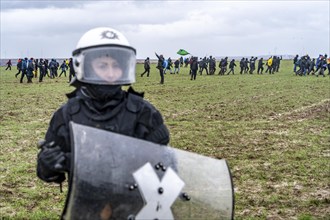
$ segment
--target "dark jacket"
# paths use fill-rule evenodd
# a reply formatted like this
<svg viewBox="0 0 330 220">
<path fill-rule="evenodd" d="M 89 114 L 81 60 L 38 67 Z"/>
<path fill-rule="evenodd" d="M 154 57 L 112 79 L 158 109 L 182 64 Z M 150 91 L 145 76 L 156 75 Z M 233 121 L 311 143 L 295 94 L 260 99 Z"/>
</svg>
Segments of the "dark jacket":
<svg viewBox="0 0 330 220">
<path fill-rule="evenodd" d="M 144 63 L 144 67 L 146 70 L 150 69 L 150 60 L 149 59 L 145 59 Z"/>
<path fill-rule="evenodd" d="M 22 60 L 19 60 L 17 63 L 17 69 L 20 70 L 22 69 Z"/>
<path fill-rule="evenodd" d="M 45 139 L 47 143 L 54 141 L 61 149 L 65 153 L 71 152 L 72 148 L 69 126 L 70 121 L 84 125 L 98 128 L 125 135 L 165 145 L 169 144 L 169 132 L 163 121 L 162 117 L 158 110 L 152 105 L 141 97 L 131 92 L 122 91 L 119 87 L 109 91 L 104 90 L 104 96 L 105 100 L 92 98 L 95 93 L 91 88 L 79 87 L 72 93 L 68 95 L 69 99 L 68 102 L 55 112 L 50 122 Z M 62 182 L 65 178 L 63 173 L 52 173 L 52 176 L 49 176 L 50 171 L 38 163 L 37 168 L 37 173 L 38 177 L 47 182 Z M 105 95 L 112 94 L 108 97 Z"/>
<path fill-rule="evenodd" d="M 235 60 L 231 60 L 233 61 L 230 61 L 229 68 L 233 69 L 236 65 L 235 62 Z"/>
<path fill-rule="evenodd" d="M 174 67 L 177 68 L 179 68 L 180 62 L 181 61 L 177 60 L 174 62 Z"/>
<path fill-rule="evenodd" d="M 162 55 L 158 55 L 157 53 L 154 54 L 157 56 L 158 60 L 158 62 L 156 68 L 161 69 L 159 70 L 163 70 L 164 66 L 163 68 L 164 58 Z"/>
<path fill-rule="evenodd" d="M 190 67 L 191 69 L 191 70 L 195 71 L 196 70 L 197 72 L 198 68 L 198 62 L 196 57 L 194 60 L 193 58 L 193 60 Z"/>
</svg>

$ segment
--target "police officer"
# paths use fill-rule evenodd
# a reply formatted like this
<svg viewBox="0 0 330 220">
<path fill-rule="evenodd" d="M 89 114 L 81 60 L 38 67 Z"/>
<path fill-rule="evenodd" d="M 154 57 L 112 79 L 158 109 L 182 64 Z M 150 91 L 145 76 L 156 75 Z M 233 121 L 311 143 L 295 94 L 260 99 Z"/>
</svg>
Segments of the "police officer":
<svg viewBox="0 0 330 220">
<path fill-rule="evenodd" d="M 70 121 L 87 126 L 94 127 L 113 132 L 165 145 L 169 143 L 169 132 L 163 121 L 161 114 L 154 106 L 142 98 L 143 94 L 137 93 L 131 88 L 126 91 L 122 90 L 122 85 L 128 85 L 135 82 L 136 50 L 130 46 L 124 35 L 120 32 L 111 28 L 102 27 L 93 29 L 84 34 L 78 42 L 76 50 L 73 51 L 73 63 L 76 75 L 71 84 L 76 88 L 73 92 L 67 95 L 69 99 L 67 103 L 58 109 L 53 115 L 45 136 L 45 142 L 41 144 L 41 149 L 38 154 L 37 163 L 37 176 L 44 181 L 51 182 L 61 183 L 65 180 L 65 176 L 64 172 L 70 172 L 71 150 L 72 152 L 71 140 L 69 126 Z"/>
</svg>

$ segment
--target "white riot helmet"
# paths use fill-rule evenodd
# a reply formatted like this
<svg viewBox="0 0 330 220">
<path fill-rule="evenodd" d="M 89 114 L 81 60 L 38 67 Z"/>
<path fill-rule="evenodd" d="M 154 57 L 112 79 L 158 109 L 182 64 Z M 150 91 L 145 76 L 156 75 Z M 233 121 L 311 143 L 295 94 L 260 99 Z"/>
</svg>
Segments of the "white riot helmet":
<svg viewBox="0 0 330 220">
<path fill-rule="evenodd" d="M 73 64 L 79 81 L 92 84 L 105 85 L 127 85 L 135 82 L 136 50 L 130 46 L 128 41 L 124 35 L 115 29 L 104 27 L 101 27 L 92 29 L 85 33 L 79 40 L 75 50 L 73 52 Z"/>
</svg>

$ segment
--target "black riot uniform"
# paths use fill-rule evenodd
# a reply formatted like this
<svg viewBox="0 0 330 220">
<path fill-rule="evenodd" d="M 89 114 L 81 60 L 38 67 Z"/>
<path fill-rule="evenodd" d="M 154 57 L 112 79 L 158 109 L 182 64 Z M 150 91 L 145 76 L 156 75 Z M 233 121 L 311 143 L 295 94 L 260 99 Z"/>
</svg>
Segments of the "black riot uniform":
<svg viewBox="0 0 330 220">
<path fill-rule="evenodd" d="M 45 139 L 47 143 L 55 142 L 67 156 L 71 156 L 66 153 L 71 153 L 69 123 L 71 121 L 81 124 L 106 130 L 138 138 L 165 145 L 169 143 L 169 133 L 158 110 L 152 105 L 131 89 L 127 92 L 122 90 L 118 85 L 109 90 L 108 86 L 95 86 L 83 84 L 79 84 L 74 92 L 68 95 L 69 99 L 68 102 L 55 112 L 51 120 Z M 63 173 L 55 172 L 44 167 L 42 163 L 38 163 L 37 171 L 38 177 L 47 182 L 62 182 L 65 178 Z M 103 90 L 104 94 L 93 97 L 96 93 L 102 93 Z M 69 167 L 69 161 L 64 165 Z"/>
<path fill-rule="evenodd" d="M 135 82 L 135 75 L 136 53 L 134 48 L 130 47 L 125 37 L 119 32 L 110 28 L 96 28 L 86 33 L 78 43 L 77 48 L 73 53 L 76 76 L 72 83 L 76 88 L 73 92 L 67 95 L 69 99 L 66 103 L 55 112 L 50 122 L 45 138 L 45 142 L 41 145 L 41 149 L 38 155 L 37 172 L 38 177 L 47 182 L 53 182 L 60 183 L 65 180 L 65 172 L 70 172 L 70 164 L 72 160 L 72 150 L 69 123 L 72 122 L 113 132 L 137 138 L 164 145 L 169 144 L 169 132 L 163 121 L 162 116 L 156 108 L 142 97 L 143 95 L 134 91 L 131 87 L 126 91 L 122 90 L 121 86 L 130 84 Z"/>
</svg>

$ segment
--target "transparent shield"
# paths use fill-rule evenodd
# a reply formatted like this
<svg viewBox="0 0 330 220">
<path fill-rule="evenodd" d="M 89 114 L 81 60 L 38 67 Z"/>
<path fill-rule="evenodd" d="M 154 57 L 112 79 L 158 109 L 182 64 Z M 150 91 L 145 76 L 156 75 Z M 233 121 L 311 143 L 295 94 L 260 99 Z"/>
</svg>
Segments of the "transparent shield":
<svg viewBox="0 0 330 220">
<path fill-rule="evenodd" d="M 233 202 L 233 189 L 229 170 L 225 160 L 218 160 L 188 152 L 130 137 L 70 122 L 74 159 L 71 171 L 70 186 L 63 219 L 231 219 L 234 207 Z"/>
<path fill-rule="evenodd" d="M 229 168 L 225 160 L 219 160 L 197 154 L 175 149 L 175 153 L 177 161 L 178 173 L 181 178 L 185 182 L 185 186 L 182 191 L 184 196 L 181 195 L 176 201 L 172 207 L 176 219 L 233 219 L 234 209 L 234 194 L 232 180 Z"/>
</svg>

